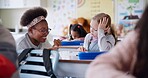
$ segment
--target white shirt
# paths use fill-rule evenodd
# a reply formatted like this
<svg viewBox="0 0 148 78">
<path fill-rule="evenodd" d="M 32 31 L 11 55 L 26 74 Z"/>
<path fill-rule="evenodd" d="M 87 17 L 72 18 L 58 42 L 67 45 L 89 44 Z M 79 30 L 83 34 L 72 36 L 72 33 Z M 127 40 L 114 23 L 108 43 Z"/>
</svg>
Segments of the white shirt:
<svg viewBox="0 0 148 78">
<path fill-rule="evenodd" d="M 111 49 L 115 44 L 115 37 L 114 39 L 113 35 L 106 35 L 104 34 L 104 30 L 103 29 L 99 29 L 98 32 L 98 39 L 96 40 L 94 40 L 91 34 L 92 33 L 88 33 L 85 38 L 84 41 L 83 47 L 87 50 L 90 51 L 107 51 Z"/>
<path fill-rule="evenodd" d="M 104 33 L 105 33 L 103 29 L 99 29 L 98 32 L 98 44 L 101 52 L 102 51 L 107 51 L 111 49 L 115 44 L 115 37 L 114 39 L 113 35 L 107 35 L 109 34 L 105 35 Z"/>
</svg>

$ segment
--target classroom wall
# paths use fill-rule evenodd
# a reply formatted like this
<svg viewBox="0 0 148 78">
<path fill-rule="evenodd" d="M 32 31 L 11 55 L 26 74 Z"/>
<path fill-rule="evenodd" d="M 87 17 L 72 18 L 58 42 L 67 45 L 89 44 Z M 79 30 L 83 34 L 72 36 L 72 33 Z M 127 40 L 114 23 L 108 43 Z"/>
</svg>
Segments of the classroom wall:
<svg viewBox="0 0 148 78">
<path fill-rule="evenodd" d="M 103 12 L 109 14 L 111 17 L 113 21 L 111 22 L 114 22 L 114 5 L 113 0 L 81 0 L 84 1 L 82 5 L 81 6 L 77 8 L 77 16 L 80 17 L 86 17 L 87 19 L 91 19 L 95 14 Z"/>
<path fill-rule="evenodd" d="M 109 14 L 109 16 L 110 14 L 113 20 L 114 18 L 112 17 L 114 17 L 112 0 L 81 0 L 84 1 L 84 4 L 77 8 L 77 17 L 84 17 L 88 19 L 91 19 L 93 15 L 94 16 L 98 11 L 98 13 L 100 12 L 104 12 Z M 7 28 L 11 28 L 13 29 L 16 27 L 14 26 L 19 26 L 19 28 L 21 28 L 20 23 L 20 19 L 22 15 L 28 8 L 22 8 L 18 9 L 0 9 L 0 19 L 2 20 L 2 24 L 6 26 Z M 46 10 L 47 8 L 48 12 L 50 12 L 50 8 L 51 8 L 49 4 L 50 4 L 49 0 L 47 1 L 47 5 Z M 92 2 L 97 2 L 100 3 L 96 5 Z M 51 17 L 47 16 L 47 21 L 51 19 L 49 18 Z M 98 6 L 101 8 L 96 7 Z"/>
<path fill-rule="evenodd" d="M 0 19 L 2 20 L 2 24 L 7 28 L 11 29 L 15 29 L 16 25 L 17 26 L 21 29 L 22 27 L 20 25 L 20 19 L 24 12 L 28 9 L 30 8 L 8 8 L 6 9 L 0 9 Z M 48 3 L 47 2 L 47 4 L 48 4 Z M 46 6 L 46 8 L 47 8 L 47 7 Z"/>
<path fill-rule="evenodd" d="M 0 9 L 0 17 L 2 21 L 2 23 L 5 27 L 6 25 L 6 28 L 15 28 L 15 26 L 20 26 L 19 20 L 20 22 L 20 17 L 21 17 L 23 13 L 26 9 Z"/>
</svg>

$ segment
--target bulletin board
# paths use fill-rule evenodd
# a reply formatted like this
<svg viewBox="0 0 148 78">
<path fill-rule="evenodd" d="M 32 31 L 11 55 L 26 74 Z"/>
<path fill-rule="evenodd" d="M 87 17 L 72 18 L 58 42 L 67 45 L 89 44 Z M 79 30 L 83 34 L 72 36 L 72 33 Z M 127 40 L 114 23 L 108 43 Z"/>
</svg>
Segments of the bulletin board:
<svg viewBox="0 0 148 78">
<path fill-rule="evenodd" d="M 75 0 L 49 0 L 49 4 L 50 2 L 49 7 L 50 7 L 49 10 L 49 14 L 50 20 L 47 21 L 49 21 L 49 25 L 52 25 L 49 27 L 53 27 L 52 28 L 51 34 L 58 35 L 56 36 L 60 36 L 64 35 L 62 33 L 64 27 L 68 25 L 69 25 L 69 19 L 74 18 L 76 18 L 77 1 Z"/>
<path fill-rule="evenodd" d="M 116 24 L 119 25 L 125 26 L 124 27 L 125 31 L 127 32 L 133 30 L 137 22 L 141 16 L 143 12 L 146 2 L 146 0 L 116 0 L 115 5 L 116 3 L 115 9 L 116 13 L 115 11 L 116 17 L 115 15 L 116 20 Z"/>
<path fill-rule="evenodd" d="M 114 13 L 113 4 L 112 0 L 49 0 L 49 14 L 48 12 L 49 19 L 48 21 L 50 26 L 48 26 L 52 28 L 52 31 L 49 33 L 60 36 L 64 35 L 62 33 L 64 27 L 68 25 L 69 25 L 69 21 L 72 17 L 73 18 L 83 17 L 89 20 L 95 15 L 98 13 L 102 13 L 102 12 L 106 13 L 110 15 L 112 20 L 112 23 L 114 23 Z"/>
</svg>

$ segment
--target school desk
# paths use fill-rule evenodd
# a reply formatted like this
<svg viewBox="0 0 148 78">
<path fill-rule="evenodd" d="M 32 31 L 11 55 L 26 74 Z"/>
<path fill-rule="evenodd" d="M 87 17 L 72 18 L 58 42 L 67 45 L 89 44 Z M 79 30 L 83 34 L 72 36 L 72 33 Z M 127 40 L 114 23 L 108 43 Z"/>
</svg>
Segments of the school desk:
<svg viewBox="0 0 148 78">
<path fill-rule="evenodd" d="M 56 74 L 58 78 L 68 78 L 66 77 L 71 78 L 84 78 L 86 70 L 87 70 L 88 66 L 92 60 L 79 60 L 78 57 L 78 53 L 80 52 L 76 51 L 59 51 L 60 57 L 58 65 L 57 64 L 57 69 L 55 73 Z"/>
</svg>

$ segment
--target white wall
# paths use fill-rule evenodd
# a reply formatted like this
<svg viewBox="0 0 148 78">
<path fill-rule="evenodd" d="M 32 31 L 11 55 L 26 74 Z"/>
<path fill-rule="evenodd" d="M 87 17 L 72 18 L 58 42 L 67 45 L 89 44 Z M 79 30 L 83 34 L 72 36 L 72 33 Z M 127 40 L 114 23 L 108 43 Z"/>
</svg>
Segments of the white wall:
<svg viewBox="0 0 148 78">
<path fill-rule="evenodd" d="M 14 29 L 16 25 L 18 25 L 20 29 L 22 27 L 20 26 L 20 19 L 23 14 L 26 10 L 30 8 L 19 8 L 19 9 L 17 8 L 16 9 L 13 8 L 13 9 L 0 9 L 0 19 L 2 19 L 2 23 L 6 28 L 13 28 Z M 48 8 L 48 5 L 47 6 L 46 8 Z M 47 3 L 48 4 L 48 3 Z"/>
<path fill-rule="evenodd" d="M 19 23 L 21 17 L 23 13 L 26 9 L 4 9 L 0 10 L 0 17 L 2 20 L 2 24 L 8 28 L 15 28 L 16 25 L 20 25 L 20 21 Z"/>
<path fill-rule="evenodd" d="M 2 19 L 2 21 L 3 25 L 7 27 L 8 28 L 15 28 L 16 25 L 20 25 L 18 26 L 21 27 L 20 24 L 20 19 L 22 15 L 27 9 L 23 8 L 25 9 L 0 9 L 0 19 Z M 50 4 L 49 0 L 47 0 L 47 6 L 46 8 L 49 14 L 50 10 L 49 4 Z M 47 19 L 48 22 L 51 18 L 50 18 L 48 14 Z M 148 0 L 146 0 L 147 5 L 148 4 Z M 53 28 L 52 25 L 51 28 Z"/>
</svg>

